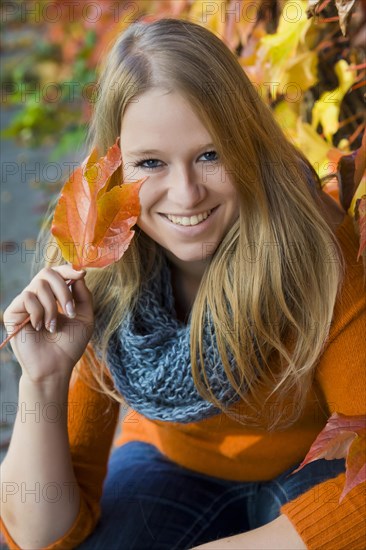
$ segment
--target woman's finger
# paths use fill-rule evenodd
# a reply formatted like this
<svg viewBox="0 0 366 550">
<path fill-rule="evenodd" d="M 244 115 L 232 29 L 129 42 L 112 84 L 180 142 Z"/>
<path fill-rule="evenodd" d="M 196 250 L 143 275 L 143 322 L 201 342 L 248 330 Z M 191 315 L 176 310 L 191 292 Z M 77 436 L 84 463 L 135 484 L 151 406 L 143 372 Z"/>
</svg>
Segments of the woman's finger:
<svg viewBox="0 0 366 550">
<path fill-rule="evenodd" d="M 57 313 L 54 308 L 49 302 L 50 292 L 51 291 L 55 299 L 60 305 L 65 314 L 72 319 L 76 315 L 73 297 L 71 290 L 66 282 L 68 280 L 74 275 L 74 277 L 84 277 L 85 272 L 77 272 L 68 266 L 63 266 L 65 270 L 61 270 L 54 268 L 45 268 L 33 279 L 28 288 L 38 295 L 42 295 L 43 297 L 52 309 L 52 319 L 47 318 L 47 323 L 54 323 L 56 319 Z"/>
<path fill-rule="evenodd" d="M 40 303 L 35 294 L 25 289 L 22 293 L 15 297 L 4 313 L 4 323 L 7 333 L 10 334 L 30 316 L 30 321 L 34 329 L 40 330 L 39 324 L 42 320 L 44 316 L 44 311 Z"/>
<path fill-rule="evenodd" d="M 57 306 L 56 297 L 51 286 L 48 281 L 44 279 L 40 279 L 36 288 L 36 296 L 44 311 L 44 318 L 39 320 L 44 324 L 45 328 L 50 332 L 56 332 L 56 323 L 58 310 Z"/>
<path fill-rule="evenodd" d="M 74 282 L 71 288 L 74 300 L 77 308 L 81 306 L 91 306 L 92 300 L 92 295 L 87 287 L 84 279 L 79 279 Z"/>
<path fill-rule="evenodd" d="M 30 317 L 30 321 L 33 327 L 37 331 L 41 329 L 44 323 L 44 319 L 45 311 L 37 296 L 32 292 L 28 290 L 24 290 L 21 295 L 23 302 L 23 306 L 24 310 L 28 313 Z"/>
</svg>

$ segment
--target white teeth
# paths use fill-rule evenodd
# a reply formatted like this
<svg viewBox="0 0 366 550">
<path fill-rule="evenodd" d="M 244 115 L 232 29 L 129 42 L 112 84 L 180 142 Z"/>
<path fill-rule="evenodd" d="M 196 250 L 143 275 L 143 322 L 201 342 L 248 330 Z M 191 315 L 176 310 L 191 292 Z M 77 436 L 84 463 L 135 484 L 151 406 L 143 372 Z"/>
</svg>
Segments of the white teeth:
<svg viewBox="0 0 366 550">
<path fill-rule="evenodd" d="M 207 218 L 211 213 L 211 210 L 209 210 L 194 216 L 188 217 L 181 217 L 169 215 L 167 213 L 166 217 L 171 221 L 174 223 L 179 225 L 190 226 L 196 225 Z"/>
</svg>

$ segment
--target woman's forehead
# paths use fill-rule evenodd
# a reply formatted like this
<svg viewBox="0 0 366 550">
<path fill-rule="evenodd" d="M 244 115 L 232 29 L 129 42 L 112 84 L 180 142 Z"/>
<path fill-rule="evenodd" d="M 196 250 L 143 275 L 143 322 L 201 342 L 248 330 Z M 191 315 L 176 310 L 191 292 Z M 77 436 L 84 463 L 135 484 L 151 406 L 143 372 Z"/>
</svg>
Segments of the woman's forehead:
<svg viewBox="0 0 366 550">
<path fill-rule="evenodd" d="M 167 140 L 179 141 L 180 137 L 187 136 L 194 143 L 202 142 L 204 144 L 212 140 L 211 135 L 186 99 L 181 94 L 174 92 L 167 93 L 155 89 L 138 97 L 138 100 L 130 104 L 126 110 L 121 122 L 121 146 L 126 141 L 140 144 L 138 149 L 144 149 L 144 142 L 150 148 L 150 138 L 163 143 Z"/>
</svg>

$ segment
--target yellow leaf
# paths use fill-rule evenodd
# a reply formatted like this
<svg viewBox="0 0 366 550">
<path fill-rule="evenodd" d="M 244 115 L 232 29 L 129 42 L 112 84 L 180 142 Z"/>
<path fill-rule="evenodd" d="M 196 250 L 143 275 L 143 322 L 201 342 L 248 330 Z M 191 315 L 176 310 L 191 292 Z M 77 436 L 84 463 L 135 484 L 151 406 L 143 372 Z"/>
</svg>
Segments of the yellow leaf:
<svg viewBox="0 0 366 550">
<path fill-rule="evenodd" d="M 310 124 L 305 123 L 298 119 L 297 124 L 297 131 L 294 139 L 295 143 L 308 159 L 320 177 L 323 177 L 331 173 L 336 171 L 336 162 L 329 160 L 329 154 L 332 149 L 327 142 L 323 140 L 321 136 L 314 130 Z"/>
<path fill-rule="evenodd" d="M 309 51 L 297 55 L 293 60 L 289 60 L 286 71 L 284 74 L 280 84 L 281 93 L 284 93 L 286 101 L 302 101 L 304 92 L 312 86 L 314 86 L 318 79 L 317 74 L 318 57 L 316 52 Z"/>
<path fill-rule="evenodd" d="M 277 104 L 273 110 L 274 111 L 274 115 L 277 121 L 289 137 L 295 137 L 297 125 L 299 114 L 299 102 L 294 102 L 282 101 Z"/>
<path fill-rule="evenodd" d="M 337 132 L 339 125 L 339 118 L 340 106 L 342 99 L 354 82 L 356 75 L 356 70 L 350 70 L 349 65 L 346 61 L 342 59 L 337 62 L 335 66 L 335 71 L 338 77 L 339 82 L 339 86 L 333 90 L 325 92 L 320 96 L 319 100 L 315 102 L 312 113 L 312 126 L 315 130 L 320 123 L 322 126 L 324 135 L 328 142 L 332 144 L 332 136 Z"/>
<path fill-rule="evenodd" d="M 270 94 L 274 100 L 280 91 L 279 86 L 289 65 L 289 61 L 296 56 L 299 43 L 303 41 L 307 30 L 311 24 L 308 20 L 306 14 L 306 3 L 299 0 L 296 2 L 286 2 L 283 9 L 279 22 L 278 28 L 276 33 L 264 36 L 261 40 L 257 53 L 257 63 L 264 68 L 264 82 L 270 83 Z"/>
</svg>

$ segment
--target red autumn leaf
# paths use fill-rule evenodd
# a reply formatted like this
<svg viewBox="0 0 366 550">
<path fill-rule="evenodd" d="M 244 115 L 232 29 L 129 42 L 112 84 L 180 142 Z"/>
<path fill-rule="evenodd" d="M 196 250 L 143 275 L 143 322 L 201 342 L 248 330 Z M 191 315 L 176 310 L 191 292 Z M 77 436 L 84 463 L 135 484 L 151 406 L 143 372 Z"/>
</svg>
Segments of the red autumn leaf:
<svg viewBox="0 0 366 550">
<path fill-rule="evenodd" d="M 359 225 L 360 239 L 360 245 L 357 258 L 357 262 L 362 253 L 366 248 L 366 195 L 362 195 L 361 199 L 357 199 L 355 207 L 355 218 Z"/>
<path fill-rule="evenodd" d="M 51 231 L 60 247 L 64 259 L 72 264 L 75 269 L 81 269 L 87 267 L 104 267 L 119 260 L 128 247 L 134 234 L 131 228 L 135 224 L 140 213 L 140 205 L 138 195 L 141 186 L 145 179 L 130 183 L 123 183 L 110 187 L 111 179 L 121 165 L 122 159 L 117 137 L 116 143 L 107 152 L 106 156 L 99 159 L 95 148 L 91 153 L 73 173 L 62 189 L 60 198 L 55 210 Z"/>
<path fill-rule="evenodd" d="M 338 171 L 339 198 L 342 205 L 345 210 L 348 210 L 352 200 L 352 198 L 357 188 L 354 181 L 355 171 L 355 158 L 358 151 L 354 151 L 350 154 L 341 156 L 339 160 L 337 169 Z"/>
<path fill-rule="evenodd" d="M 340 498 L 340 502 L 345 497 L 348 492 L 359 484 L 366 480 L 366 429 L 364 429 L 359 431 L 349 448 L 346 460 L 346 482 Z"/>
<path fill-rule="evenodd" d="M 360 148 L 347 155 L 342 155 L 339 160 L 337 168 L 339 187 L 339 193 L 340 201 L 344 209 L 348 210 L 351 204 L 352 199 L 360 183 L 366 168 L 366 131 L 364 131 L 362 142 Z"/>
<path fill-rule="evenodd" d="M 292 474 L 296 473 L 306 465 L 316 460 L 323 458 L 329 460 L 342 458 L 346 458 L 346 480 L 344 488 L 340 497 L 340 501 L 344 498 L 349 491 L 366 480 L 366 415 L 354 416 L 350 416 L 334 413 L 328 420 L 327 424 L 314 441 L 309 451 L 300 465 Z"/>
<path fill-rule="evenodd" d="M 361 145 L 357 152 L 355 160 L 355 184 L 358 185 L 361 181 L 366 169 L 366 130 L 364 130 Z"/>
<path fill-rule="evenodd" d="M 363 134 L 362 142 L 360 148 L 348 155 L 344 155 L 339 159 L 337 168 L 338 176 L 339 195 L 340 201 L 344 209 L 348 210 L 351 204 L 353 198 L 358 188 L 365 173 L 366 167 L 366 129 Z M 358 260 L 366 248 L 366 195 L 362 195 L 361 199 L 357 199 L 354 210 L 354 215 L 355 219 L 358 223 L 358 228 L 360 243 L 357 259 Z"/>
</svg>

